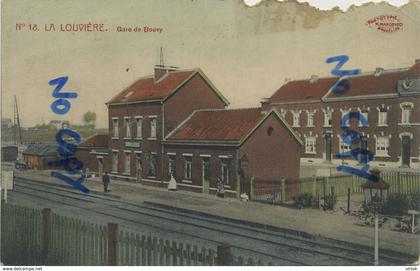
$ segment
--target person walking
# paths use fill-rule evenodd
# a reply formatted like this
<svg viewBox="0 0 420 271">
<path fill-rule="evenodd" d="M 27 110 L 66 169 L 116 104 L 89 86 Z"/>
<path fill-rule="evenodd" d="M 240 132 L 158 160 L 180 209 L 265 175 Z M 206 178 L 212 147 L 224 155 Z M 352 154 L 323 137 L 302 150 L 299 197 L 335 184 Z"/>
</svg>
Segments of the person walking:
<svg viewBox="0 0 420 271">
<path fill-rule="evenodd" d="M 108 187 L 110 180 L 110 178 L 107 172 L 106 171 L 102 178 L 103 183 L 104 187 L 104 192 L 108 192 L 109 190 L 108 191 Z"/>
</svg>

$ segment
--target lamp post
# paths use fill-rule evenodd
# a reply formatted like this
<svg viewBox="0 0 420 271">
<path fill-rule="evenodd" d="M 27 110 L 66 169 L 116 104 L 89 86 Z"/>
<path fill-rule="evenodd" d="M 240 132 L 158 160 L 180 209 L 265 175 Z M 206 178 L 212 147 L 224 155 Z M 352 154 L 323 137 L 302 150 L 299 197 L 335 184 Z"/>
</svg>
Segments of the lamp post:
<svg viewBox="0 0 420 271">
<path fill-rule="evenodd" d="M 374 237 L 375 241 L 374 248 L 374 262 L 375 266 L 380 264 L 379 263 L 379 212 L 381 208 L 386 200 L 388 192 L 389 184 L 385 183 L 380 177 L 380 172 L 377 168 L 370 169 L 370 174 L 377 176 L 379 180 L 378 182 L 368 181 L 362 185 L 364 193 L 366 205 L 369 207 L 370 211 L 374 213 L 375 219 L 375 228 Z"/>
</svg>

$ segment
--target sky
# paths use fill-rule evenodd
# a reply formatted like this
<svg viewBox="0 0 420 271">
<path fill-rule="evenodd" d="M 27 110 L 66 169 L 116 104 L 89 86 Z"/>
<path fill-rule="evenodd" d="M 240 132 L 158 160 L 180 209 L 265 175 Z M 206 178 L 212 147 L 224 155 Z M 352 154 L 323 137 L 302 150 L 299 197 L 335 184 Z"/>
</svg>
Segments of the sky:
<svg viewBox="0 0 420 271">
<path fill-rule="evenodd" d="M 291 0 L 280 2 L 266 0 L 262 4 L 252 7 L 245 5 L 242 0 L 144 0 L 140 1 L 134 0 L 41 0 L 7 0 L 2 2 L 2 86 L 1 107 L 2 117 L 13 118 L 13 97 L 17 96 L 22 126 L 28 127 L 58 119 L 69 120 L 73 123 L 81 124 L 83 114 L 88 111 L 97 112 L 97 126 L 105 128 L 109 125 L 105 103 L 140 77 L 152 74 L 154 65 L 159 64 L 159 51 L 163 47 L 165 63 L 185 69 L 200 68 L 231 103 L 231 108 L 259 106 L 261 98 L 270 96 L 285 82 L 285 78 L 297 79 L 308 78 L 312 75 L 329 76 L 332 66 L 325 64 L 325 58 L 345 53 L 350 59 L 346 66 L 350 69 L 358 68 L 368 72 L 378 67 L 388 69 L 412 66 L 415 59 L 420 59 L 420 1 L 416 0 L 398 8 L 384 3 L 353 8 L 345 12 L 337 10 L 321 11 L 306 4 Z M 77 92 L 78 97 L 71 100 L 71 110 L 62 116 L 53 113 L 50 108 L 55 99 L 52 95 L 53 88 L 47 82 L 59 76 L 69 76 L 64 90 Z M 384 14 L 391 14 L 399 17 L 404 24 L 403 29 L 392 33 L 385 33 L 365 24 L 368 20 Z M 60 25 L 85 24 L 90 23 L 104 24 L 107 31 L 95 32 L 60 31 Z M 140 27 L 162 28 L 163 32 L 117 32 L 118 26 L 135 28 Z M 38 31 L 30 31 L 29 24 L 37 24 Z M 17 24 L 26 23 L 25 27 L 18 31 Z M 45 31 L 53 24 L 57 31 Z"/>
<path fill-rule="evenodd" d="M 335 7 L 338 6 L 341 10 L 345 11 L 352 5 L 360 6 L 361 5 L 365 3 L 372 2 L 376 3 L 385 2 L 398 7 L 407 3 L 408 3 L 409 0 L 340 0 L 336 1 L 332 0 L 297 0 L 301 3 L 306 2 L 310 4 L 311 6 L 316 7 L 322 10 L 330 10 Z M 247 5 L 252 6 L 264 1 L 265 0 L 244 0 L 244 1 Z"/>
</svg>

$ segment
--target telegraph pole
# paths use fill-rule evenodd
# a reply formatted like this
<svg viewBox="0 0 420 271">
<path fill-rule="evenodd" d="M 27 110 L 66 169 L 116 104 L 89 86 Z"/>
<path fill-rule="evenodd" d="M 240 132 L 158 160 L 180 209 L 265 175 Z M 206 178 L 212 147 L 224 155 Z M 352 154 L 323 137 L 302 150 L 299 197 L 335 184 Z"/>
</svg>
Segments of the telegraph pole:
<svg viewBox="0 0 420 271">
<path fill-rule="evenodd" d="M 15 108 L 15 122 L 17 126 L 18 130 L 19 139 L 19 143 L 22 144 L 22 139 L 21 130 L 19 114 L 17 100 L 16 95 L 14 96 Z"/>
</svg>

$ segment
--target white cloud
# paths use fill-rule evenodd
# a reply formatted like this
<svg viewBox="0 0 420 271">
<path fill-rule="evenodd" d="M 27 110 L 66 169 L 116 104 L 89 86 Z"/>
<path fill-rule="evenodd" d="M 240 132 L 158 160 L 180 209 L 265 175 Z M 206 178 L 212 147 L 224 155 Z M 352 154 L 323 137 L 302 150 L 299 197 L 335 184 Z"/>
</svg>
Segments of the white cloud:
<svg viewBox="0 0 420 271">
<path fill-rule="evenodd" d="M 307 2 L 312 6 L 316 7 L 322 10 L 329 10 L 337 6 L 343 11 L 347 10 L 350 6 L 354 4 L 354 5 L 359 6 L 365 3 L 372 2 L 376 3 L 383 2 L 387 2 L 392 5 L 398 7 L 403 5 L 409 2 L 409 0 L 296 0 L 301 3 L 306 2 Z M 264 0 L 243 0 L 248 6 L 252 6 L 257 4 L 263 1 Z M 280 1 L 284 1 L 282 0 L 277 0 Z"/>
</svg>

